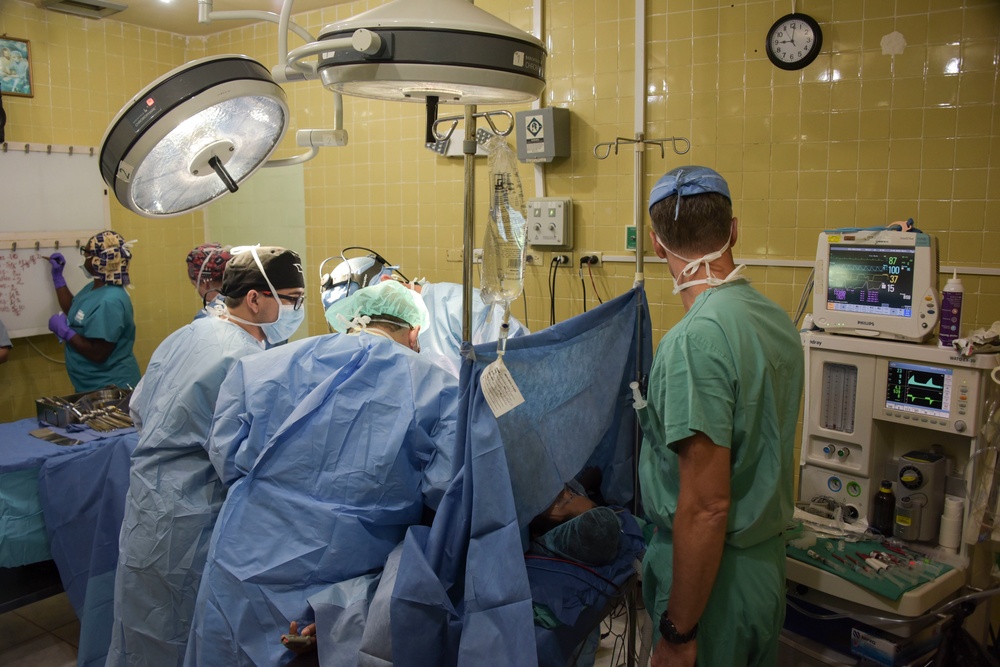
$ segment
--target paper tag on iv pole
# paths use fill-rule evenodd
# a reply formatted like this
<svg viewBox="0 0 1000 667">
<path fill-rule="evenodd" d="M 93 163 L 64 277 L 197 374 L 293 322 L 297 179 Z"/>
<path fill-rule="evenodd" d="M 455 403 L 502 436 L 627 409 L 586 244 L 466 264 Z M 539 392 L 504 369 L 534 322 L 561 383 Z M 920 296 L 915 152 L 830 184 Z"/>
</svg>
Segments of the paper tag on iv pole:
<svg viewBox="0 0 1000 667">
<path fill-rule="evenodd" d="M 524 402 L 524 399 L 513 378 L 500 357 L 485 368 L 482 374 L 480 381 L 484 396 L 494 415 L 498 418 Z"/>
</svg>

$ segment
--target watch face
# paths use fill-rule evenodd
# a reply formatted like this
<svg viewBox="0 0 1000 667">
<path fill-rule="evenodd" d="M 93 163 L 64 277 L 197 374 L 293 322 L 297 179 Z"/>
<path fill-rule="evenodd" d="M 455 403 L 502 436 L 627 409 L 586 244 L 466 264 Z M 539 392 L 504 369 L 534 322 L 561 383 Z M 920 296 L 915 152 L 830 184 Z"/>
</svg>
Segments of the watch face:
<svg viewBox="0 0 1000 667">
<path fill-rule="evenodd" d="M 822 42 L 822 34 L 818 23 L 809 16 L 802 14 L 789 14 L 779 19 L 771 28 L 767 35 L 766 50 L 768 57 L 774 65 L 782 69 L 791 70 L 803 68 L 815 60 L 821 48 Z"/>
</svg>

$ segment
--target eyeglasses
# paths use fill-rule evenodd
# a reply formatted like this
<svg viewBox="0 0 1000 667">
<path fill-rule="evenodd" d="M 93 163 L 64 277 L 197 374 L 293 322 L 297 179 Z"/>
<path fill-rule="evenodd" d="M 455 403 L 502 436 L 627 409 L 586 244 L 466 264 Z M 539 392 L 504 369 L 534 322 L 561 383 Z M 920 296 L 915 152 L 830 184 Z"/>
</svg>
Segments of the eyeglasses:
<svg viewBox="0 0 1000 667">
<path fill-rule="evenodd" d="M 86 246 L 80 246 L 79 249 L 80 254 L 86 257 L 89 256 L 95 256 L 98 254 L 92 250 L 88 250 Z"/>
<path fill-rule="evenodd" d="M 307 295 L 303 294 L 298 296 L 293 296 L 277 293 L 276 296 L 280 299 L 292 304 L 295 311 L 300 310 Z M 266 291 L 262 294 L 272 294 L 272 292 Z"/>
</svg>

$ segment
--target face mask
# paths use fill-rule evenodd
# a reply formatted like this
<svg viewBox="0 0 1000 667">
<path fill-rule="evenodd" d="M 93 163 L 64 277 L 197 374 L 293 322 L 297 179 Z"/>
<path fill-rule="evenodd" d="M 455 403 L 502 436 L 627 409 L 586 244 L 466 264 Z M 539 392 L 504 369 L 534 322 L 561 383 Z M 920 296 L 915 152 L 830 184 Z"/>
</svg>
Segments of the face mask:
<svg viewBox="0 0 1000 667">
<path fill-rule="evenodd" d="M 88 279 L 92 279 L 94 277 L 88 270 L 85 263 L 79 265 L 79 268 Z"/>
<path fill-rule="evenodd" d="M 672 293 L 675 295 L 688 288 L 703 284 L 715 287 L 741 278 L 741 274 L 746 269 L 746 265 L 738 265 L 725 279 L 713 276 L 710 265 L 712 261 L 719 259 L 729 248 L 729 241 L 727 240 L 723 247 L 717 251 L 708 254 L 693 260 L 683 257 L 670 250 L 661 238 L 657 235 L 658 240 L 666 252 L 687 263 L 678 275 L 673 278 L 674 286 Z M 706 278 L 698 280 L 689 281 L 682 284 L 680 280 L 697 272 L 703 263 L 706 269 Z"/>
<path fill-rule="evenodd" d="M 264 333 L 269 344 L 274 345 L 287 340 L 294 334 L 301 324 L 304 318 L 304 308 L 297 311 L 290 305 L 280 305 L 278 320 L 270 323 L 263 323 L 259 325 Z"/>
</svg>

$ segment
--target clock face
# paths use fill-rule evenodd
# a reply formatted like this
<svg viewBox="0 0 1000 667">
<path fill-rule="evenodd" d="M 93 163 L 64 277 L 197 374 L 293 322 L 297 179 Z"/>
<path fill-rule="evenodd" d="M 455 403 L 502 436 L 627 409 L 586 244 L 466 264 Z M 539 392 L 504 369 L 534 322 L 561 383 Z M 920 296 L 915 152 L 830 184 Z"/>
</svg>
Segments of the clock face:
<svg viewBox="0 0 1000 667">
<path fill-rule="evenodd" d="M 809 16 L 802 14 L 789 14 L 779 19 L 768 32 L 766 44 L 766 53 L 773 64 L 781 69 L 794 70 L 803 68 L 815 60 L 822 46 L 822 35 L 819 24 Z"/>
</svg>

